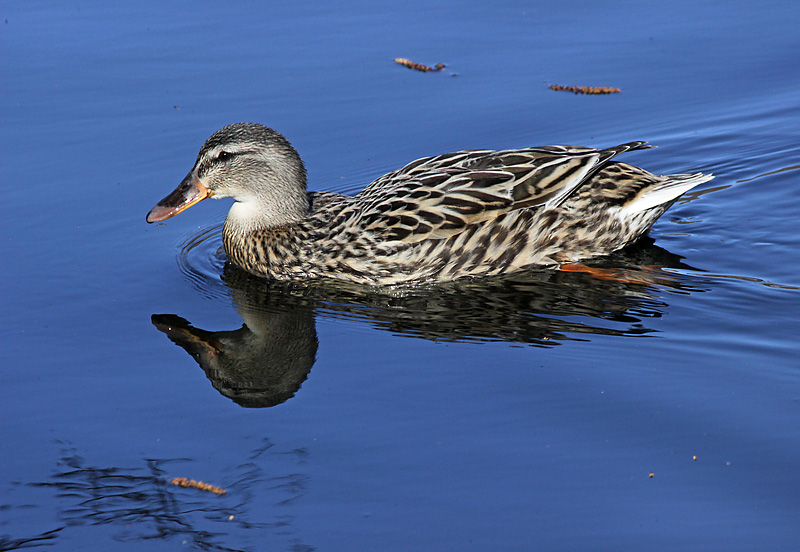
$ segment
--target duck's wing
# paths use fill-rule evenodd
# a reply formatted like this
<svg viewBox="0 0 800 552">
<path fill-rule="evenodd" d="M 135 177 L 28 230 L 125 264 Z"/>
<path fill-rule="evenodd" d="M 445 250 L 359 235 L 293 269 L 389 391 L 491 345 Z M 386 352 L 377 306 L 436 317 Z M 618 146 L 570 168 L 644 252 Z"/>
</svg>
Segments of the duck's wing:
<svg viewBox="0 0 800 552">
<path fill-rule="evenodd" d="M 373 194 L 364 196 L 356 225 L 362 231 L 375 234 L 381 241 L 399 241 L 415 242 L 430 237 L 446 237 L 470 224 L 491 218 L 511 209 L 514 202 L 509 189 L 514 174 L 503 171 L 477 171 L 456 167 L 433 169 L 413 176 L 391 178 L 380 190 L 375 189 Z"/>
<path fill-rule="evenodd" d="M 415 242 L 427 238 L 446 237 L 470 225 L 491 219 L 513 210 L 543 206 L 558 207 L 614 156 L 625 151 L 649 147 L 643 142 L 633 142 L 602 150 L 570 146 L 550 146 L 517 150 L 492 151 L 480 150 L 459 152 L 418 160 L 371 183 L 355 198 L 361 207 L 356 223 L 360 230 L 380 235 L 381 240 Z"/>
</svg>

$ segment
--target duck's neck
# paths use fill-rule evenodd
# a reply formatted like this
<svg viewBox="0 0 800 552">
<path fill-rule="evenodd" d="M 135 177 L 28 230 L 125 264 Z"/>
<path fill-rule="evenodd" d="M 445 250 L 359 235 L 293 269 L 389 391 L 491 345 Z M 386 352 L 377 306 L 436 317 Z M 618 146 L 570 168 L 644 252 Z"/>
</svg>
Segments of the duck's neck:
<svg viewBox="0 0 800 552">
<path fill-rule="evenodd" d="M 307 218 L 309 209 L 308 195 L 304 193 L 301 201 L 262 204 L 256 201 L 237 201 L 231 208 L 223 226 L 223 245 L 229 259 L 238 266 L 256 275 L 270 277 L 279 277 L 285 270 L 285 260 L 296 258 L 296 250 L 302 238 L 296 232 L 300 223 Z"/>
<path fill-rule="evenodd" d="M 309 208 L 309 201 L 308 194 L 303 190 L 303 192 L 277 198 L 261 195 L 239 199 L 231 206 L 224 225 L 237 233 L 247 234 L 266 229 L 287 226 L 300 222 L 308 216 Z"/>
</svg>

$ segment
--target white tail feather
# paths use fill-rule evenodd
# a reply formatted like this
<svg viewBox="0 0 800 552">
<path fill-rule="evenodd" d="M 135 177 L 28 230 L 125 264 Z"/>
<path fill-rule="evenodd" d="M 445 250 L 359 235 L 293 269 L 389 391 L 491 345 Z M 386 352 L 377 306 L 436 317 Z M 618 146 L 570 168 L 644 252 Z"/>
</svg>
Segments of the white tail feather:
<svg viewBox="0 0 800 552">
<path fill-rule="evenodd" d="M 714 178 L 711 174 L 696 173 L 688 175 L 669 175 L 665 181 L 660 186 L 649 189 L 636 198 L 621 209 L 623 216 L 647 211 L 662 206 L 668 207 L 683 194 L 695 187 Z"/>
</svg>

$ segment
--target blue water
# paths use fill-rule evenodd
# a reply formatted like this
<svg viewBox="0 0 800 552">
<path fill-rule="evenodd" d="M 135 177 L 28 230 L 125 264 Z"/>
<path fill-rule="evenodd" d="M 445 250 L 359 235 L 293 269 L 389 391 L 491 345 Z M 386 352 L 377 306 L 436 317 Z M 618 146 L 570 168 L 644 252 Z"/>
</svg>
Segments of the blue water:
<svg viewBox="0 0 800 552">
<path fill-rule="evenodd" d="M 0 12 L 0 129 L 3 302 L 0 378 L 0 551 L 35 547 L 68 550 L 795 550 L 800 540 L 800 257 L 800 96 L 798 89 L 800 7 L 791 2 L 744 3 L 461 3 L 244 5 L 212 2 L 86 3 L 6 2 Z M 206 201 L 162 225 L 145 225 L 144 216 L 187 173 L 204 139 L 222 125 L 243 120 L 262 122 L 286 134 L 306 162 L 311 189 L 354 193 L 373 179 L 421 156 L 468 148 L 504 148 L 561 143 L 603 147 L 642 138 L 659 148 L 626 154 L 625 160 L 657 173 L 704 171 L 717 176 L 669 210 L 640 246 L 597 262 L 627 278 L 600 281 L 585 274 L 533 273 L 496 281 L 379 293 L 337 286 L 267 284 L 225 269 L 218 230 L 229 204 Z M 550 84 L 619 87 L 619 95 L 588 96 L 548 90 Z M 200 480 L 227 489 L 224 496 L 169 484 L 173 476 Z M 425 75 L 394 64 L 397 56 L 446 69 Z"/>
</svg>

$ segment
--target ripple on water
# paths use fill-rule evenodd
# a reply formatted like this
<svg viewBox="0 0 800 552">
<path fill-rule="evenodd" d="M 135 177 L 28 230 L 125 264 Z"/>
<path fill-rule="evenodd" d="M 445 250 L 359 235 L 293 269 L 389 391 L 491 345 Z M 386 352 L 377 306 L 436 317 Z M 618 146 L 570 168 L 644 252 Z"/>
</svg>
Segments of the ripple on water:
<svg viewBox="0 0 800 552">
<path fill-rule="evenodd" d="M 180 245 L 177 261 L 182 274 L 200 293 L 210 299 L 220 299 L 229 297 L 228 288 L 221 278 L 226 260 L 226 256 L 222 246 L 222 224 L 215 224 L 186 237 Z"/>
</svg>

